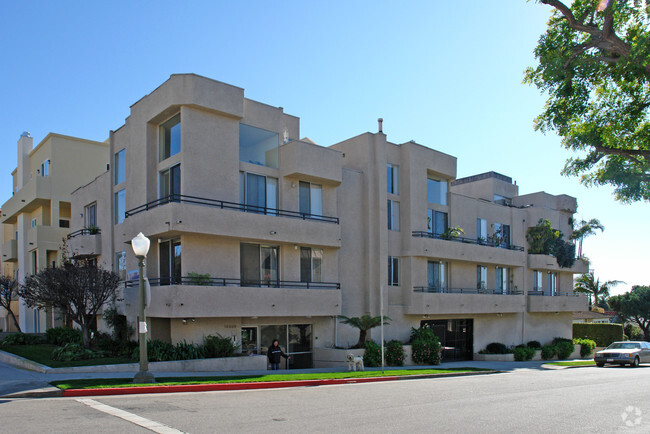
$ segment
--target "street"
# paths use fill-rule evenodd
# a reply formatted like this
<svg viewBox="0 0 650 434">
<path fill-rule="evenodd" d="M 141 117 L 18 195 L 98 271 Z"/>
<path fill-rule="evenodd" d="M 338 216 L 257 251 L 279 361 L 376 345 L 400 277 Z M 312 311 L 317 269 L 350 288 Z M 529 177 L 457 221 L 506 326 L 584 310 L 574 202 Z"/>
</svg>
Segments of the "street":
<svg viewBox="0 0 650 434">
<path fill-rule="evenodd" d="M 635 369 L 614 367 L 555 370 L 521 369 L 506 373 L 478 376 L 289 389 L 144 395 L 86 398 L 0 399 L 0 415 L 1 431 L 9 433 L 46 432 L 147 432 L 146 425 L 158 432 L 210 433 L 215 432 L 620 432 L 650 432 L 650 366 Z"/>
</svg>

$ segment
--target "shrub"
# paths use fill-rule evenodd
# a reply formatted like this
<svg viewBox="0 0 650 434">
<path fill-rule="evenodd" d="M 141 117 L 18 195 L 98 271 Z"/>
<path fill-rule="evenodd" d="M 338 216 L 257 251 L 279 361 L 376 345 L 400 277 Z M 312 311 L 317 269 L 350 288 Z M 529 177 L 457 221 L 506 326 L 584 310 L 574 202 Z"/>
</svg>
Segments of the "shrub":
<svg viewBox="0 0 650 434">
<path fill-rule="evenodd" d="M 513 351 L 514 355 L 514 359 L 517 361 L 527 361 L 532 359 L 535 353 L 535 349 L 530 347 L 524 346 L 517 346 Z"/>
<path fill-rule="evenodd" d="M 624 332 L 630 340 L 645 340 L 644 335 L 642 331 L 639 327 L 632 324 L 627 324 L 624 328 Z"/>
<path fill-rule="evenodd" d="M 31 345 L 40 344 L 44 343 L 44 339 L 40 336 L 31 334 L 27 334 L 19 332 L 19 333 L 12 334 L 5 337 L 2 342 L 2 345 Z"/>
<path fill-rule="evenodd" d="M 385 353 L 385 360 L 388 365 L 393 366 L 403 366 L 405 357 L 403 346 L 401 342 L 397 340 L 391 340 L 386 344 Z"/>
<path fill-rule="evenodd" d="M 82 332 L 79 330 L 67 327 L 57 327 L 46 330 L 46 339 L 48 343 L 59 346 L 63 346 L 69 343 L 78 344 L 82 344 L 83 342 Z"/>
<path fill-rule="evenodd" d="M 205 286 L 209 286 L 211 282 L 211 277 L 209 273 L 203 274 L 198 273 L 194 272 L 190 272 L 187 276 L 189 280 L 190 285 Z"/>
<path fill-rule="evenodd" d="M 417 329 L 413 328 L 411 330 L 410 342 L 412 346 L 412 358 L 415 363 L 427 365 L 436 365 L 440 364 L 441 354 L 441 346 L 438 338 L 429 327 L 425 325 Z"/>
<path fill-rule="evenodd" d="M 540 342 L 536 341 L 529 341 L 527 344 L 528 347 L 531 348 L 536 349 L 540 349 L 541 347 L 541 346 Z"/>
<path fill-rule="evenodd" d="M 541 355 L 542 359 L 547 360 L 551 359 L 552 358 L 556 355 L 556 348 L 555 346 L 547 345 L 543 345 L 541 349 Z"/>
<path fill-rule="evenodd" d="M 230 357 L 234 356 L 238 348 L 230 338 L 223 337 L 218 334 L 216 335 L 209 335 L 204 337 L 203 342 L 203 349 L 205 357 L 209 358 Z"/>
<path fill-rule="evenodd" d="M 485 353 L 488 354 L 505 354 L 512 353 L 512 352 L 506 345 L 501 343 L 494 342 L 489 344 L 488 344 L 485 349 Z"/>
<path fill-rule="evenodd" d="M 581 346 L 580 353 L 581 357 L 585 358 L 591 355 L 596 346 L 596 344 L 593 340 L 576 338 L 578 339 L 573 339 L 573 343 Z"/>
<path fill-rule="evenodd" d="M 555 351 L 557 355 L 560 360 L 569 358 L 569 356 L 574 352 L 574 346 L 571 340 L 560 340 L 554 345 Z"/>
<path fill-rule="evenodd" d="M 364 366 L 371 367 L 376 367 L 381 365 L 381 348 L 378 344 L 373 341 L 366 341 L 364 345 L 365 350 L 363 358 Z"/>
<path fill-rule="evenodd" d="M 115 341 L 129 341 L 130 337 L 134 334 L 135 330 L 130 326 L 128 324 L 126 316 L 118 313 L 117 308 L 113 306 L 104 310 L 102 315 L 102 319 L 108 327 L 112 329 L 112 335 Z"/>
<path fill-rule="evenodd" d="M 178 342 L 174 347 L 174 358 L 170 360 L 189 360 L 205 358 L 205 354 L 203 346 L 198 346 L 191 343 L 187 343 L 185 340 L 182 342 Z"/>
<path fill-rule="evenodd" d="M 561 342 L 572 342 L 572 339 L 565 338 L 561 337 L 555 337 L 552 341 L 550 345 L 556 345 Z"/>
<path fill-rule="evenodd" d="M 107 355 L 102 351 L 95 351 L 84 348 L 82 344 L 74 343 L 68 343 L 60 347 L 54 349 L 51 356 L 52 360 L 65 361 L 70 361 L 91 359 L 104 357 Z"/>
<path fill-rule="evenodd" d="M 589 339 L 595 341 L 597 346 L 601 347 L 605 347 L 616 341 L 619 341 L 623 339 L 623 326 L 619 324 L 611 324 L 575 323 L 573 326 L 573 337 L 576 338 Z"/>
</svg>

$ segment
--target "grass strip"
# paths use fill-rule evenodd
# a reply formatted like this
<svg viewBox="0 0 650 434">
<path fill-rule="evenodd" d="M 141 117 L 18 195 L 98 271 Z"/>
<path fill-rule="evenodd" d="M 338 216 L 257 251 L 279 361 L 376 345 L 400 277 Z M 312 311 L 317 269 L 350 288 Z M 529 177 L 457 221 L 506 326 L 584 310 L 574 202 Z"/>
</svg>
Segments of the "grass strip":
<svg viewBox="0 0 650 434">
<path fill-rule="evenodd" d="M 566 366 L 595 366 L 595 362 L 592 360 L 588 360 L 584 361 L 569 361 L 551 362 L 545 363 L 549 365 Z"/>
<path fill-rule="evenodd" d="M 44 365 L 52 368 L 69 367 L 89 366 L 113 364 L 134 363 L 138 360 L 128 358 L 116 357 L 108 357 L 82 360 L 72 361 L 57 361 L 51 359 L 52 351 L 58 346 L 49 344 L 40 344 L 36 345 L 8 345 L 0 346 L 0 350 L 8 352 Z"/>
<path fill-rule="evenodd" d="M 398 370 L 378 371 L 348 372 L 315 373 L 295 374 L 280 374 L 237 376 L 207 376 L 185 377 L 159 377 L 153 385 L 161 386 L 205 384 L 238 383 L 264 382 L 333 379 L 362 378 L 423 375 L 485 371 L 491 370 L 476 368 L 455 368 L 453 369 L 428 369 Z M 93 389 L 144 386 L 149 386 L 153 384 L 132 384 L 132 378 L 114 378 L 110 379 L 88 379 L 55 381 L 50 384 L 63 390 L 70 389 Z"/>
</svg>

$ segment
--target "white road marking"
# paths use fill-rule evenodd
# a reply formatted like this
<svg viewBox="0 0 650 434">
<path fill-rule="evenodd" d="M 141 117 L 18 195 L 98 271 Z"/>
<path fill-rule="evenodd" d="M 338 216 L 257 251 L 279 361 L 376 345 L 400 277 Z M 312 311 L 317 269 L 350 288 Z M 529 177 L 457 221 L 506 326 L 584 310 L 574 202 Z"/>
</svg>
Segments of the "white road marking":
<svg viewBox="0 0 650 434">
<path fill-rule="evenodd" d="M 94 409 L 122 419 L 157 433 L 166 434 L 178 434 L 176 433 L 184 434 L 183 432 L 158 422 L 153 421 L 123 410 L 110 406 L 101 403 L 92 399 L 78 398 L 77 401 Z"/>
</svg>

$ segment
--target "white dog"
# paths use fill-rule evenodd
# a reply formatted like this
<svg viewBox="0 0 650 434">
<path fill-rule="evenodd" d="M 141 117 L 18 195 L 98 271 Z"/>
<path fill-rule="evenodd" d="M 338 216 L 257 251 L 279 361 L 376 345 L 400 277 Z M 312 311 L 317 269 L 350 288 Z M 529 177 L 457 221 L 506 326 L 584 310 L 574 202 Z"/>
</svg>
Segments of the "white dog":
<svg viewBox="0 0 650 434">
<path fill-rule="evenodd" d="M 348 371 L 364 371 L 363 357 L 358 357 L 351 353 L 348 353 L 347 355 Z"/>
</svg>

